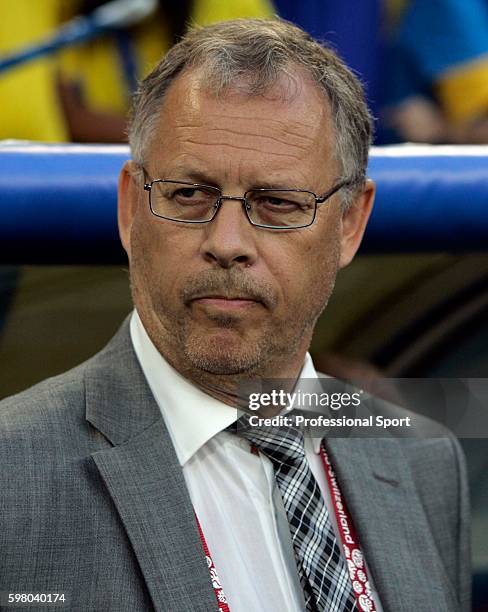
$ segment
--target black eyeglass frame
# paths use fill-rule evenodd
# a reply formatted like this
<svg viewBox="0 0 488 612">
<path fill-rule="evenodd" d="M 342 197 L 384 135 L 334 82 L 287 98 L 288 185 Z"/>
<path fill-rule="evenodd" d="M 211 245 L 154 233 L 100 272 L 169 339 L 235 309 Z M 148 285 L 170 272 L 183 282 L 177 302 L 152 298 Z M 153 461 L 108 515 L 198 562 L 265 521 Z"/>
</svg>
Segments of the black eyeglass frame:
<svg viewBox="0 0 488 612">
<path fill-rule="evenodd" d="M 143 189 L 149 193 L 149 201 L 150 209 L 153 215 L 159 218 L 179 223 L 196 224 L 210 223 L 216 216 L 221 206 L 223 200 L 228 200 L 241 201 L 244 206 L 246 216 L 251 225 L 267 229 L 276 230 L 289 230 L 300 229 L 311 226 L 314 222 L 316 217 L 318 205 L 323 203 L 344 187 L 352 185 L 359 181 L 352 179 L 346 179 L 339 182 L 323 195 L 317 196 L 314 192 L 302 189 L 268 188 L 258 188 L 247 190 L 242 197 L 236 196 L 228 196 L 223 194 L 220 188 L 203 184 L 194 183 L 187 181 L 163 178 L 165 179 L 155 179 L 148 182 L 144 182 Z M 313 215 L 310 222 L 306 224 L 297 226 L 276 226 L 257 223 L 252 220 L 249 214 L 251 208 L 246 197 L 248 193 L 255 193 L 260 192 L 265 193 L 269 192 L 306 193 L 312 195 L 315 200 Z M 215 192 L 217 197 L 214 207 L 214 211 L 211 217 L 205 220 L 186 220 L 169 217 L 156 213 L 153 208 L 151 196 L 152 188 L 155 183 L 173 183 L 185 185 L 191 187 L 207 189 Z M 149 177 L 143 167 L 144 179 Z"/>
</svg>

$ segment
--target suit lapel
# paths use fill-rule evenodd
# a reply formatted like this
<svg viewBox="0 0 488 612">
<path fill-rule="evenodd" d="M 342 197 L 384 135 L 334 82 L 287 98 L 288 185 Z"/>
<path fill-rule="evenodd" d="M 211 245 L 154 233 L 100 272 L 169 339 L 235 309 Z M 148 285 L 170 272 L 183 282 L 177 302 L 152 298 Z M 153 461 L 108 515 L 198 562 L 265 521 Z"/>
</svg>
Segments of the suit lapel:
<svg viewBox="0 0 488 612">
<path fill-rule="evenodd" d="M 195 522 L 195 518 L 180 466 L 177 462 L 173 452 L 161 443 L 167 434 L 161 419 L 127 443 L 92 455 L 103 479 L 119 513 L 140 565 L 155 607 L 157 611 L 178 610 L 216 610 L 216 599 L 210 583 L 208 570 Z"/>
<path fill-rule="evenodd" d="M 196 524 L 192 505 L 174 448 L 158 407 L 148 387 L 133 350 L 127 321 L 107 347 L 93 359 L 85 377 L 87 420 L 103 434 L 114 446 L 94 453 L 92 457 L 119 514 L 138 561 L 156 610 L 195 611 L 216 610 L 216 601 Z"/>
<path fill-rule="evenodd" d="M 414 487 L 407 459 L 398 441 L 390 438 L 369 439 L 331 438 L 327 443 L 332 463 L 354 524 L 374 582 L 385 611 L 400 612 L 442 610 L 446 612 L 455 612 L 458 608 L 456 597 L 433 540 L 427 517 Z M 442 589 L 433 589 L 432 585 L 443 585 Z"/>
</svg>

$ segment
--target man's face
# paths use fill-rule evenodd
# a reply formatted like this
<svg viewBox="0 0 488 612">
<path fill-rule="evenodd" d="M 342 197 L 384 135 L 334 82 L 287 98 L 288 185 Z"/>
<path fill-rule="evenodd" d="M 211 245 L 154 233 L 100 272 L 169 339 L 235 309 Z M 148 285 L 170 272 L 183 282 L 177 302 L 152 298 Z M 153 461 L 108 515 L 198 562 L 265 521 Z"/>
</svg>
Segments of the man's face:
<svg viewBox="0 0 488 612">
<path fill-rule="evenodd" d="M 358 246 L 372 199 L 372 188 L 359 196 L 355 209 L 344 217 L 338 194 L 319 207 L 315 222 L 308 228 L 280 232 L 251 226 L 240 201 L 225 200 L 211 223 L 191 225 L 157 218 L 151 213 L 141 174 L 135 176 L 128 165 L 121 174 L 119 193 L 119 223 L 122 241 L 129 257 L 133 299 L 145 327 L 154 344 L 175 368 L 192 376 L 205 373 L 227 375 L 293 376 L 299 372 L 314 326 L 331 293 L 339 265 L 348 264 Z M 315 85 L 302 78 L 291 96 L 286 81 L 271 89 L 265 96 L 250 97 L 235 90 L 216 98 L 206 90 L 197 71 L 185 73 L 172 84 L 163 104 L 158 129 L 150 147 L 146 169 L 151 179 L 162 178 L 201 183 L 219 187 L 225 195 L 240 196 L 248 189 L 264 187 L 301 188 L 323 195 L 340 179 L 340 167 L 334 156 L 334 133 L 327 106 Z"/>
</svg>

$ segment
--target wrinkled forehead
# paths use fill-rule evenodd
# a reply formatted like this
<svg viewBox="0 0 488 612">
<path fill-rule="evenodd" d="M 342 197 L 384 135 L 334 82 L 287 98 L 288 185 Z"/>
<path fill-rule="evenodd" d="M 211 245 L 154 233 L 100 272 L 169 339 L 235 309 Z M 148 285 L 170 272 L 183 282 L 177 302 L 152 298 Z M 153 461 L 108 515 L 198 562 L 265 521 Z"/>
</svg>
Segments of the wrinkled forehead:
<svg viewBox="0 0 488 612">
<path fill-rule="evenodd" d="M 259 92 L 253 91 L 252 83 L 245 78 L 223 89 L 215 89 L 200 69 L 192 69 L 184 72 L 171 84 L 162 103 L 157 124 L 154 131 L 150 149 L 154 155 L 160 156 L 163 143 L 166 148 L 176 145 L 179 138 L 198 146 L 202 138 L 209 138 L 209 143 L 218 141 L 224 146 L 228 144 L 240 145 L 243 152 L 246 147 L 262 146 L 262 152 L 282 156 L 285 162 L 287 155 L 299 159 L 312 155 L 330 161 L 335 160 L 334 132 L 329 102 L 324 94 L 302 69 L 289 74 L 283 74 L 272 86 Z"/>
</svg>

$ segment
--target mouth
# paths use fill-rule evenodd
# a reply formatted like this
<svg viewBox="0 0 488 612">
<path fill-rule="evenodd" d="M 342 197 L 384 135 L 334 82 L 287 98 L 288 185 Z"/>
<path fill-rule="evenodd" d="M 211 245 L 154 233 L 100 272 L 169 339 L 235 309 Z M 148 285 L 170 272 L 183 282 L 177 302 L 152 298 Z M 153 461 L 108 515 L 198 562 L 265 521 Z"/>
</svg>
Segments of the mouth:
<svg viewBox="0 0 488 612">
<path fill-rule="evenodd" d="M 213 295 L 205 295 L 194 298 L 191 303 L 207 308 L 213 309 L 238 311 L 247 309 L 263 304 L 260 300 L 250 297 L 237 295 L 233 296 Z"/>
</svg>

